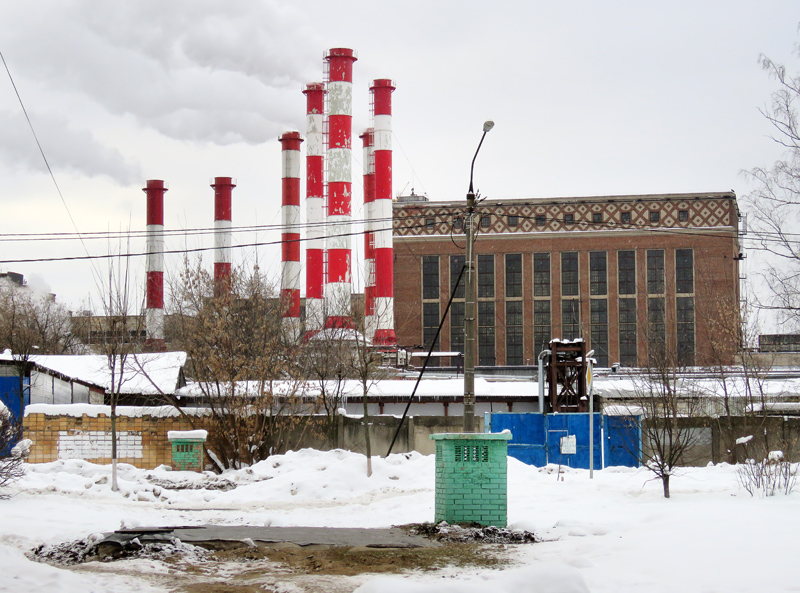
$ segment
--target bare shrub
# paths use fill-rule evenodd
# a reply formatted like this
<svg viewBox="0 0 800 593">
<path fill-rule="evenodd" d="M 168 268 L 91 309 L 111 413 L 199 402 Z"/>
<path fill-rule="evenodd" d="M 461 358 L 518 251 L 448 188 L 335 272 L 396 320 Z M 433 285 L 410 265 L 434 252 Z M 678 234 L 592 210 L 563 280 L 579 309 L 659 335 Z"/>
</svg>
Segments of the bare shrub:
<svg viewBox="0 0 800 593">
<path fill-rule="evenodd" d="M 737 464 L 737 479 L 744 489 L 752 496 L 766 497 L 773 496 L 778 493 L 791 494 L 796 482 L 798 467 L 787 460 L 782 451 L 776 450 L 764 455 L 759 455 L 758 459 L 750 458 L 743 463 Z"/>
</svg>

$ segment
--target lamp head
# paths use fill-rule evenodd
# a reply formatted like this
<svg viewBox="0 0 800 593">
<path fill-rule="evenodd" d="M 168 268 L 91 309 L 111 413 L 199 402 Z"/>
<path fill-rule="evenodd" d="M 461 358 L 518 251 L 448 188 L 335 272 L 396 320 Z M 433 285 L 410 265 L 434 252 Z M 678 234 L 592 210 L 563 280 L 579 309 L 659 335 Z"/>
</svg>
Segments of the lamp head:
<svg viewBox="0 0 800 593">
<path fill-rule="evenodd" d="M 494 126 L 495 125 L 493 121 L 489 120 L 483 124 L 483 132 L 485 133 L 491 130 Z"/>
</svg>

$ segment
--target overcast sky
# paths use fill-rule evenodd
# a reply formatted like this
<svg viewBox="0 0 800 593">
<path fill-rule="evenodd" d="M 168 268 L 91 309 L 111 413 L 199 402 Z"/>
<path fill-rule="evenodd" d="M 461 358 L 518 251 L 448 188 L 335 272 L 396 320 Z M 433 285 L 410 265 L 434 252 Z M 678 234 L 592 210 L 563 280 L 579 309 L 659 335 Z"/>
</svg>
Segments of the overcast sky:
<svg viewBox="0 0 800 593">
<path fill-rule="evenodd" d="M 233 226 L 280 224 L 280 134 L 291 129 L 305 134 L 305 83 L 322 80 L 322 55 L 330 47 L 351 47 L 359 53 L 354 68 L 354 218 L 361 218 L 361 153 L 357 135 L 369 125 L 369 83 L 376 78 L 394 78 L 394 192 L 423 191 L 433 200 L 463 199 L 469 180 L 469 166 L 486 118 L 497 124 L 487 137 L 476 165 L 475 184 L 483 196 L 494 199 L 735 190 L 743 210 L 750 185 L 740 171 L 771 163 L 781 154 L 760 111 L 777 85 L 757 64 L 762 53 L 798 72 L 797 44 L 800 9 L 797 2 L 707 1 L 678 2 L 406 1 L 402 2 L 227 0 L 117 1 L 44 0 L 34 3 L 0 3 L 0 48 L 64 197 L 62 201 L 36 145 L 5 69 L 0 70 L 0 235 L 144 230 L 145 200 L 141 189 L 146 179 L 166 179 L 165 224 L 169 230 L 213 227 L 213 176 L 233 176 L 239 183 L 233 194 Z M 17 262 L 22 259 L 65 257 L 143 249 L 143 242 L 87 238 L 83 241 L 0 241 L 0 270 L 22 272 L 32 283 L 45 285 L 74 310 L 98 295 L 93 270 L 105 269 L 103 261 Z M 258 262 L 277 282 L 281 254 L 277 246 L 236 250 L 235 264 Z M 190 232 L 167 241 L 167 249 L 210 247 L 213 238 Z M 279 233 L 265 229 L 234 236 L 234 244 L 275 241 Z M 132 269 L 143 285 L 144 258 L 136 258 Z M 178 272 L 177 258 L 168 258 L 168 273 Z M 755 268 L 752 255 L 744 267 Z"/>
</svg>

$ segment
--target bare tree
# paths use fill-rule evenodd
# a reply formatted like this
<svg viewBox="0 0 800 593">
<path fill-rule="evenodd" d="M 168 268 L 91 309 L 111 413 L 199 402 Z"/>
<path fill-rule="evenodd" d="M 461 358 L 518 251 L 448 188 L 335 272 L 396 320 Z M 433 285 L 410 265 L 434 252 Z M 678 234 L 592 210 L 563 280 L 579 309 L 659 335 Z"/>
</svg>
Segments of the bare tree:
<svg viewBox="0 0 800 593">
<path fill-rule="evenodd" d="M 72 334 L 69 313 L 64 307 L 56 303 L 52 295 L 43 294 L 25 286 L 18 286 L 3 277 L 0 281 L 0 351 L 9 349 L 18 375 L 18 391 L 20 416 L 17 420 L 17 436 L 21 436 L 21 420 L 24 406 L 25 378 L 30 375 L 31 359 L 36 354 L 63 354 L 76 352 L 81 346 Z"/>
<path fill-rule="evenodd" d="M 110 407 L 112 476 L 111 485 L 112 491 L 118 491 L 117 472 L 117 407 L 124 385 L 131 377 L 130 358 L 138 349 L 137 341 L 131 339 L 131 330 L 135 335 L 139 335 L 142 315 L 132 315 L 131 308 L 132 304 L 129 271 L 129 258 L 121 256 L 109 261 L 107 276 L 104 282 L 97 284 L 101 295 L 103 313 L 106 319 L 106 330 L 100 342 L 95 347 L 105 358 L 109 376 L 106 397 Z"/>
<path fill-rule="evenodd" d="M 800 123 L 797 110 L 800 99 L 800 73 L 791 75 L 785 66 L 777 63 L 762 54 L 760 58 L 761 67 L 778 83 L 778 89 L 771 95 L 771 102 L 760 111 L 771 125 L 773 130 L 772 139 L 784 149 L 783 156 L 770 167 L 757 167 L 749 171 L 749 176 L 757 183 L 757 187 L 750 195 L 748 200 L 754 216 L 752 230 L 761 243 L 761 248 L 769 254 L 765 274 L 772 297 L 771 302 L 763 307 L 783 312 L 785 319 L 797 327 L 800 308 L 800 244 L 797 240 L 795 229 L 800 217 Z M 800 45 L 796 51 L 800 57 Z"/>
<path fill-rule="evenodd" d="M 304 397 L 298 365 L 298 346 L 285 342 L 281 325 L 280 300 L 256 267 L 249 275 L 239 270 L 233 273 L 225 290 L 214 292 L 214 279 L 198 264 L 186 266 L 172 290 L 171 322 L 175 343 L 188 353 L 188 370 L 210 415 L 209 459 L 221 469 L 251 464 L 296 446 L 306 431 L 312 429 L 315 404 Z"/>
</svg>

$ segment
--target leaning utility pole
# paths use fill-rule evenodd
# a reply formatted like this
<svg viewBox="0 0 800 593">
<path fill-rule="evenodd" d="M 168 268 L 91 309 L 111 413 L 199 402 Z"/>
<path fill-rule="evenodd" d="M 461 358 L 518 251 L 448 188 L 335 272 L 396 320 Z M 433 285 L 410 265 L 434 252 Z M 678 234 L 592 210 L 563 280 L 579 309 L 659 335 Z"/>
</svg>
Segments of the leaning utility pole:
<svg viewBox="0 0 800 593">
<path fill-rule="evenodd" d="M 466 250 L 465 265 L 466 269 L 465 296 L 465 313 L 464 317 L 465 331 L 464 376 L 464 398 L 463 433 L 475 432 L 475 394 L 474 381 L 476 334 L 475 276 L 476 272 L 474 243 L 475 239 L 474 211 L 475 207 L 475 195 L 473 187 L 473 173 L 475 161 L 487 132 L 493 128 L 494 122 L 486 121 L 483 126 L 483 134 L 471 163 L 469 188 L 466 198 L 467 209 L 465 218 L 466 232 Z"/>
</svg>

